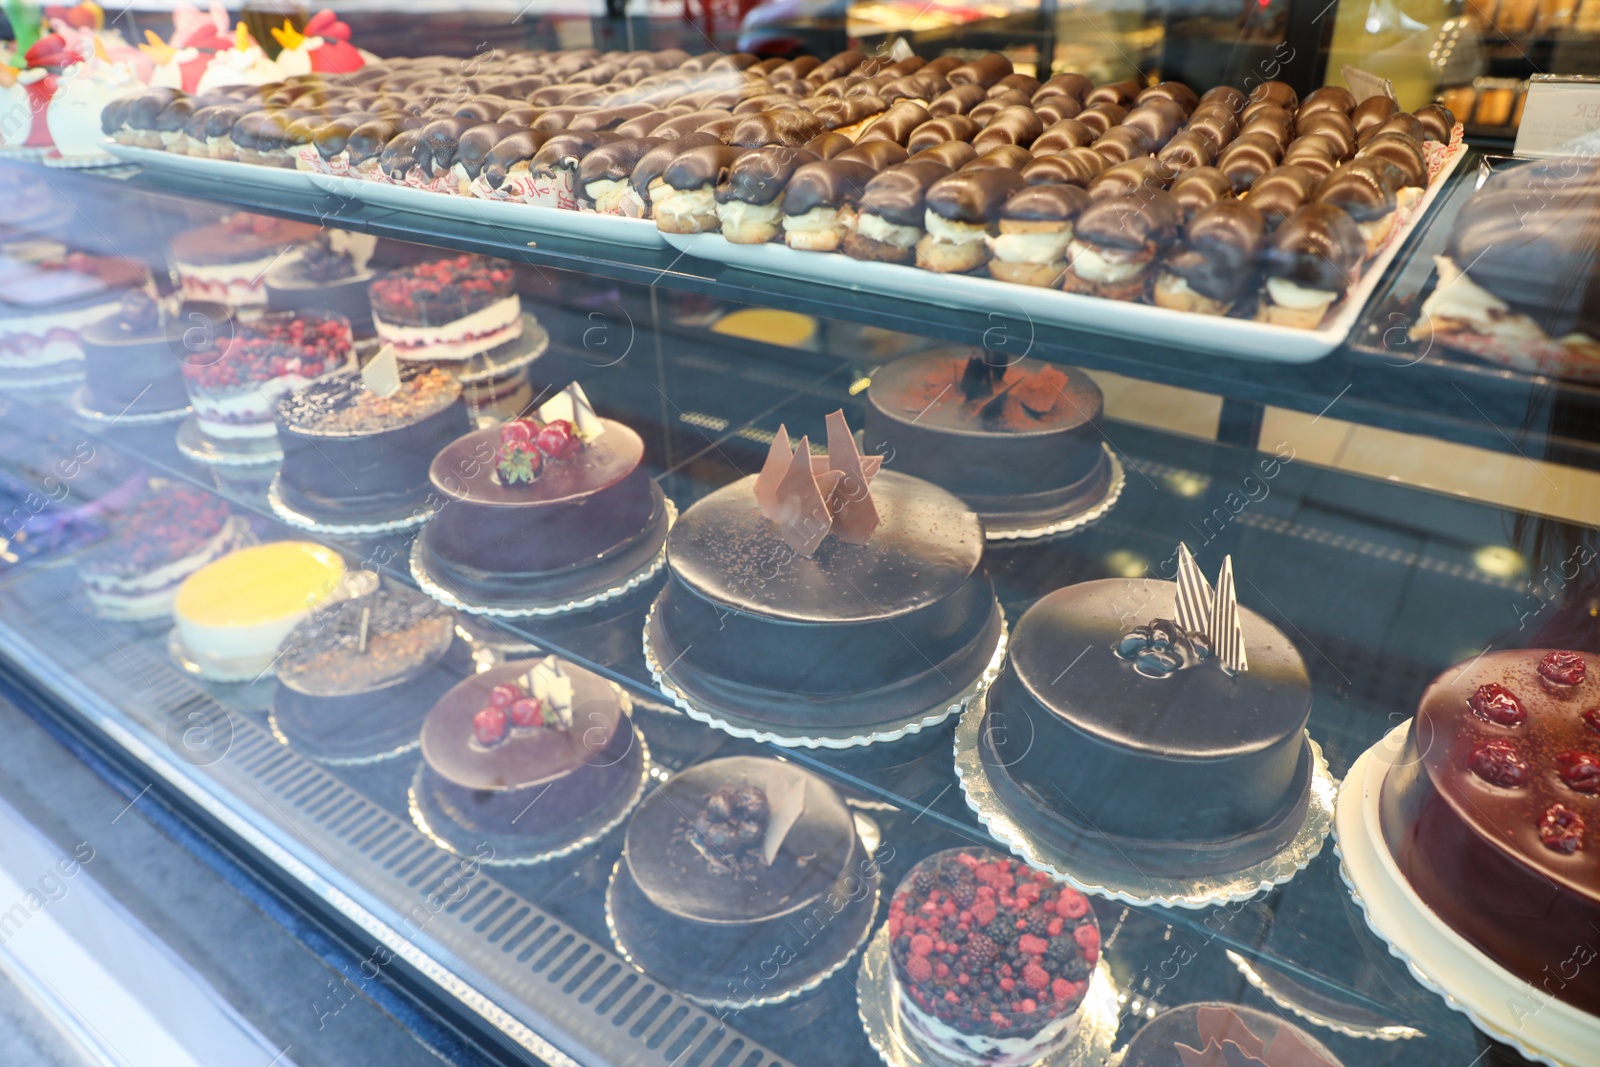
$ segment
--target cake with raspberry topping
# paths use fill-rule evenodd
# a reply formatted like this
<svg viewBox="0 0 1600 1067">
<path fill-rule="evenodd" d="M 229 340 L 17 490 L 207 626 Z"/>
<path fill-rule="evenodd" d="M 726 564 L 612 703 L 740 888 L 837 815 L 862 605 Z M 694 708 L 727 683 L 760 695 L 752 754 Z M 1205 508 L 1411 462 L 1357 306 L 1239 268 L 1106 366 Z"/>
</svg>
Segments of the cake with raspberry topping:
<svg viewBox="0 0 1600 1067">
<path fill-rule="evenodd" d="M 128 621 L 169 618 L 178 588 L 189 575 L 247 543 L 251 533 L 243 518 L 232 516 L 224 500 L 193 487 L 155 480 L 127 506 L 107 515 L 111 536 L 81 562 L 78 571 L 91 607 L 100 617 Z"/>
<path fill-rule="evenodd" d="M 1546 994 L 1600 1017 L 1600 977 L 1573 957 L 1600 927 L 1600 661 L 1576 651 L 1535 649 L 1493 652 L 1446 670 L 1424 691 L 1400 756 L 1392 760 L 1380 792 L 1381 831 L 1399 869 L 1425 904 L 1451 927 L 1506 970 Z"/>
<path fill-rule="evenodd" d="M 112 415 L 181 411 L 190 404 L 181 371 L 182 334 L 187 314 L 200 314 L 210 321 L 223 321 L 227 312 L 219 305 L 191 305 L 164 307 L 142 289 L 125 292 L 116 313 L 90 325 L 81 333 L 86 369 L 85 398 L 90 409 Z"/>
<path fill-rule="evenodd" d="M 1119 1067 L 1340 1067 L 1340 1061 L 1317 1040 L 1280 1016 L 1234 1004 L 1211 1002 L 1181 1006 L 1161 1013 L 1144 1025 L 1129 1042 Z"/>
<path fill-rule="evenodd" d="M 420 732 L 424 764 L 415 788 L 420 809 L 430 827 L 447 835 L 465 833 L 492 844 L 506 838 L 515 849 L 557 849 L 598 832 L 620 820 L 638 797 L 645 755 L 632 726 L 630 702 L 615 684 L 553 656 L 508 662 L 458 681 L 430 710 Z M 449 826 L 432 826 L 440 818 Z"/>
<path fill-rule="evenodd" d="M 337 317 L 271 313 L 254 322 L 237 324 L 233 337 L 219 337 L 210 347 L 187 356 L 181 370 L 199 429 L 210 438 L 258 440 L 273 438 L 276 401 L 281 397 L 350 364 L 352 339 L 348 323 Z"/>
<path fill-rule="evenodd" d="M 369 391 L 359 371 L 338 372 L 280 399 L 276 406 L 277 437 L 284 454 L 277 489 L 287 507 L 320 522 L 399 520 L 425 506 L 430 493 L 429 466 L 441 449 L 473 428 L 458 381 L 445 371 L 413 364 L 401 366 L 399 389 L 385 397 Z"/>
<path fill-rule="evenodd" d="M 975 1067 L 1019 1067 L 1045 1059 L 1071 1042 L 1100 950 L 1099 926 L 1088 900 L 1078 891 L 991 849 L 961 848 L 936 853 L 920 861 L 899 885 L 890 904 L 888 920 L 894 1004 L 904 1031 L 940 1061 Z"/>
<path fill-rule="evenodd" d="M 486 353 L 520 337 L 523 325 L 521 301 L 514 289 L 514 273 L 507 264 L 477 256 L 464 255 L 391 272 L 370 286 L 371 309 L 377 337 L 393 346 L 400 359 L 459 362 Z"/>
<path fill-rule="evenodd" d="M 179 278 L 182 295 L 187 299 L 212 302 L 234 307 L 260 306 L 266 303 L 265 275 L 317 235 L 319 229 L 311 224 L 236 212 L 215 223 L 176 235 L 170 242 L 171 262 Z"/>
<path fill-rule="evenodd" d="M 317 760 L 334 763 L 363 762 L 398 755 L 415 744 L 424 718 L 443 694 L 474 670 L 469 646 L 458 636 L 453 615 L 438 604 L 408 589 L 387 585 L 365 596 L 342 601 L 320 610 L 291 631 L 279 651 L 272 716 L 274 731 L 293 747 Z"/>
<path fill-rule="evenodd" d="M 322 312 L 342 315 L 350 324 L 354 335 L 359 341 L 375 335 L 368 289 L 378 274 L 367 267 L 375 242 L 373 238 L 344 231 L 322 231 L 301 253 L 273 266 L 264 277 L 268 309 L 301 312 Z"/>
<path fill-rule="evenodd" d="M 1082 371 L 1025 358 L 1011 360 L 981 351 L 942 350 L 906 356 L 872 372 L 862 441 L 865 452 L 883 456 L 891 469 L 928 480 L 958 495 L 983 518 L 987 532 L 1040 528 L 1074 515 L 1102 499 L 1111 485 L 1112 467 L 1099 426 L 1104 401 L 1097 385 Z"/>
</svg>

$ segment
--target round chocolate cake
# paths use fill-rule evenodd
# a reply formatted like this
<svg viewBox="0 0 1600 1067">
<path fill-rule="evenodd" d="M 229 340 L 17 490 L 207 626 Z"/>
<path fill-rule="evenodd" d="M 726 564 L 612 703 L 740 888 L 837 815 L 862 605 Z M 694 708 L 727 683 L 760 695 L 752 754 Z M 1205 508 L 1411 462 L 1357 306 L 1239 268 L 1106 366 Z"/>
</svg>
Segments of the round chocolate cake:
<svg viewBox="0 0 1600 1067">
<path fill-rule="evenodd" d="M 368 288 L 378 274 L 358 264 L 351 250 L 335 248 L 330 234 L 324 231 L 299 256 L 274 266 L 264 277 L 268 308 L 272 310 L 333 312 L 342 315 L 349 321 L 354 337 L 359 340 L 375 336 Z"/>
<path fill-rule="evenodd" d="M 626 698 L 613 683 L 552 657 L 509 662 L 466 678 L 447 692 L 429 712 L 421 730 L 423 764 L 414 788 L 418 804 L 437 835 L 488 843 L 503 858 L 526 857 L 528 852 L 554 851 L 598 833 L 620 820 L 638 797 L 644 768 L 644 748 L 634 731 Z"/>
<path fill-rule="evenodd" d="M 1187 1067 L 1191 1063 L 1258 1065 L 1262 1067 L 1340 1067 L 1340 1062 L 1320 1042 L 1280 1016 L 1239 1005 L 1215 1002 L 1186 1005 L 1163 1012 L 1144 1025 L 1129 1042 L 1120 1067 Z"/>
<path fill-rule="evenodd" d="M 1499 651 L 1444 671 L 1425 691 L 1404 748 L 1387 773 L 1379 796 L 1384 839 L 1402 873 L 1425 903 L 1451 927 L 1510 972 L 1556 998 L 1600 1017 L 1600 980 L 1580 965 L 1582 942 L 1600 927 L 1600 682 L 1593 659 L 1572 651 L 1540 650 Z"/>
<path fill-rule="evenodd" d="M 457 635 L 452 614 L 438 604 L 404 588 L 386 586 L 367 596 L 336 603 L 301 623 L 283 643 L 275 670 L 278 682 L 272 712 L 274 729 L 289 745 L 315 759 L 333 763 L 362 762 L 401 754 L 416 743 L 423 720 L 438 699 L 473 669 L 470 649 Z"/>
<path fill-rule="evenodd" d="M 131 415 L 181 411 L 190 405 L 179 356 L 183 350 L 181 336 L 191 314 L 199 314 L 207 324 L 227 320 L 227 310 L 216 304 L 191 304 L 180 307 L 171 322 L 163 315 L 160 305 L 143 290 L 131 290 L 124 295 L 118 313 L 87 326 L 80 335 L 86 363 L 86 400 L 92 410 L 111 415 Z"/>
<path fill-rule="evenodd" d="M 402 364 L 399 389 L 388 397 L 369 392 L 359 371 L 346 371 L 325 378 L 278 400 L 275 411 L 278 440 L 283 451 L 278 487 L 285 504 L 300 514 L 323 521 L 383 521 L 403 518 L 425 503 L 430 493 L 429 466 L 442 448 L 472 428 L 459 383 L 444 370 Z"/>
<path fill-rule="evenodd" d="M 604 419 L 602 432 L 573 449 L 559 444 L 542 453 L 531 441 L 522 445 L 504 440 L 505 426 L 476 431 L 449 443 L 432 461 L 429 479 L 445 501 L 421 534 L 419 553 L 429 574 L 451 594 L 488 606 L 526 607 L 568 601 L 608 591 L 648 567 L 661 551 L 669 524 L 666 498 L 642 466 L 644 443 L 630 427 Z M 523 479 L 516 465 L 538 461 Z"/>
<path fill-rule="evenodd" d="M 734 1004 L 774 996 L 841 964 L 862 940 L 875 912 L 877 866 L 860 843 L 850 811 L 827 781 L 790 763 L 743 755 L 704 762 L 675 775 L 645 800 L 629 821 L 623 857 L 610 892 L 613 921 L 626 955 L 649 974 L 699 999 Z"/>
<path fill-rule="evenodd" d="M 1287 636 L 1249 609 L 1237 609 L 1249 669 L 1234 674 L 1225 669 L 1202 635 L 1185 633 L 1174 619 L 1178 584 L 1151 579 L 1107 579 L 1072 585 L 1041 598 L 1017 623 L 1004 671 L 991 689 L 978 740 L 979 753 L 1000 803 L 1027 831 L 1046 840 L 1054 850 L 1137 875 L 1180 878 L 1243 871 L 1284 848 L 1301 828 L 1307 810 L 1313 758 L 1305 731 L 1312 703 L 1306 665 Z"/>
<path fill-rule="evenodd" d="M 1003 622 L 990 578 L 982 566 L 983 532 L 979 518 L 955 496 L 921 479 L 883 470 L 872 479 L 870 492 L 880 522 L 863 544 L 826 536 L 808 557 L 793 550 L 756 504 L 756 475 L 720 488 L 686 510 L 666 542 L 669 579 L 656 603 L 647 629 L 655 662 L 668 666 L 671 683 L 697 708 L 801 737 L 816 729 L 865 734 L 952 702 L 982 675 L 1001 641 Z"/>
<path fill-rule="evenodd" d="M 888 468 L 925 479 L 960 496 L 983 519 L 989 534 L 1009 529 L 1038 529 L 1073 515 L 1102 500 L 1111 485 L 1112 468 L 1099 426 L 1104 404 L 1100 390 L 1083 371 L 1025 358 L 1008 363 L 989 362 L 983 354 L 947 350 L 906 356 L 874 371 L 868 391 L 863 450 L 883 456 Z"/>
</svg>

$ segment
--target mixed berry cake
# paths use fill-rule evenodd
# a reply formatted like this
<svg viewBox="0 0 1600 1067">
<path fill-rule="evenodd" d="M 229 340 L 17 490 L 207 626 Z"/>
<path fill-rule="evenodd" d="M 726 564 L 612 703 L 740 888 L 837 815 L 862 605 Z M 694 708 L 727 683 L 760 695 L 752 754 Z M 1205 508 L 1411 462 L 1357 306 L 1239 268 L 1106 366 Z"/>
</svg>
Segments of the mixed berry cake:
<svg viewBox="0 0 1600 1067">
<path fill-rule="evenodd" d="M 170 244 L 171 259 L 180 281 L 180 291 L 186 299 L 213 302 L 232 307 L 252 307 L 266 304 L 265 274 L 317 235 L 317 226 L 270 217 L 235 212 L 215 223 L 175 235 Z"/>
<path fill-rule="evenodd" d="M 11 379 L 80 376 L 84 369 L 83 330 L 116 312 L 123 292 L 147 282 L 145 269 L 128 261 L 70 253 L 57 258 L 25 259 L 0 258 L 0 373 Z"/>
<path fill-rule="evenodd" d="M 453 614 L 434 602 L 402 587 L 385 586 L 369 594 L 330 605 L 299 624 L 282 644 L 276 667 L 278 686 L 273 699 L 273 727 L 293 747 L 316 759 L 337 762 L 365 761 L 399 754 L 417 742 L 422 721 L 443 694 L 473 670 L 470 648 L 458 637 Z"/>
<path fill-rule="evenodd" d="M 629 821 L 623 855 L 610 891 L 611 914 L 625 955 L 650 975 L 703 1001 L 734 1005 L 776 997 L 844 964 L 860 943 L 874 918 L 879 869 L 860 841 L 849 809 L 827 781 L 793 764 L 768 758 L 738 756 L 701 762 L 671 777 L 644 801 Z"/>
<path fill-rule="evenodd" d="M 232 516 L 224 500 L 192 487 L 154 481 L 130 504 L 107 515 L 111 536 L 78 566 L 91 608 L 102 618 L 130 621 L 170 618 L 178 587 L 194 572 L 247 543 L 251 535 L 244 519 Z"/>
<path fill-rule="evenodd" d="M 283 502 L 294 511 L 320 521 L 383 521 L 403 518 L 423 505 L 430 494 L 429 467 L 436 455 L 449 443 L 472 429 L 458 380 L 443 370 L 410 363 L 401 367 L 399 389 L 385 397 L 367 389 L 361 372 L 350 370 L 328 376 L 280 399 L 276 406 L 277 438 L 284 455 L 278 483 Z"/>
<path fill-rule="evenodd" d="M 170 311 L 143 290 L 129 290 L 124 294 L 116 313 L 87 326 L 81 335 L 86 368 L 85 399 L 91 410 L 114 415 L 180 411 L 190 404 L 182 373 L 183 364 L 178 355 L 186 315 L 192 312 L 205 316 L 208 321 L 221 321 L 227 314 L 220 305 L 187 305 Z"/>
<path fill-rule="evenodd" d="M 1600 930 L 1600 678 L 1596 658 L 1568 650 L 1497 651 L 1447 669 L 1426 689 L 1407 734 L 1406 747 L 1387 772 L 1380 794 L 1381 830 L 1397 865 L 1423 902 L 1449 926 L 1514 975 L 1550 996 L 1600 1017 L 1600 976 L 1593 965 L 1596 930 Z"/>
<path fill-rule="evenodd" d="M 1067 1045 L 1077 1032 L 1080 1013 L 1100 951 L 1100 929 L 1088 899 L 1076 890 L 993 850 L 965 847 L 936 853 L 920 861 L 897 887 L 888 914 L 894 1005 L 905 1033 L 942 1062 L 979 1067 L 1017 1067 L 1038 1062 Z"/>
<path fill-rule="evenodd" d="M 1239 1005 L 1213 1002 L 1186 1005 L 1166 1011 L 1147 1022 L 1130 1040 L 1120 1067 L 1340 1067 L 1340 1062 L 1320 1042 L 1279 1015 Z"/>
<path fill-rule="evenodd" d="M 287 257 L 267 271 L 264 277 L 267 307 L 271 310 L 312 313 L 325 312 L 343 316 L 350 324 L 354 335 L 359 341 L 375 335 L 368 289 L 378 274 L 367 267 L 374 239 L 342 231 L 323 231 L 297 256 Z"/>
<path fill-rule="evenodd" d="M 863 446 L 867 453 L 882 455 L 891 469 L 925 479 L 958 495 L 984 519 L 986 530 L 1040 528 L 1081 511 L 1103 498 L 1110 486 L 1111 466 L 1099 426 L 1104 404 L 1100 390 L 1084 372 L 1027 358 L 1001 362 L 1005 357 L 976 350 L 930 352 L 904 357 L 874 371 L 868 391 Z"/>
<path fill-rule="evenodd" d="M 483 257 L 464 255 L 391 272 L 370 286 L 371 312 L 378 338 L 393 346 L 400 359 L 459 362 L 483 354 L 520 337 L 523 326 L 520 296 L 514 291 L 515 275 L 509 266 Z"/>
<path fill-rule="evenodd" d="M 260 441 L 273 439 L 276 402 L 283 396 L 349 364 L 353 343 L 348 323 L 338 317 L 271 313 L 254 322 L 237 324 L 237 334 L 187 358 L 181 370 L 200 431 L 218 440 Z"/>
<path fill-rule="evenodd" d="M 444 694 L 428 714 L 421 730 L 423 765 L 415 790 L 417 801 L 431 823 L 441 817 L 451 825 L 431 827 L 446 835 L 462 830 L 476 841 L 505 842 L 510 849 L 555 851 L 617 823 L 637 799 L 644 768 L 644 751 L 634 732 L 627 699 L 613 683 L 552 656 L 508 662 L 465 678 Z"/>
</svg>

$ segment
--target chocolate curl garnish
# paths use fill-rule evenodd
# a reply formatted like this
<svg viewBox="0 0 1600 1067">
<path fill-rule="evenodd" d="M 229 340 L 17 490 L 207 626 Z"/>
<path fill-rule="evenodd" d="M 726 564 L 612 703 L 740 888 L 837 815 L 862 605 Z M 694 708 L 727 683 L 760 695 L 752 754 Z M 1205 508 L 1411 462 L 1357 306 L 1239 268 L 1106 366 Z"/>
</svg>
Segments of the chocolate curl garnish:
<svg viewBox="0 0 1600 1067">
<path fill-rule="evenodd" d="M 854 544 L 865 544 L 879 523 L 879 516 L 869 490 L 870 481 L 881 464 L 881 457 L 873 456 L 870 463 L 860 454 L 841 408 L 826 417 L 829 468 L 840 474 L 840 479 L 829 496 L 829 510 L 833 516 L 833 533 L 842 540 Z"/>
<path fill-rule="evenodd" d="M 1212 611 L 1214 595 L 1186 544 L 1180 542 L 1177 578 L 1177 622 L 1188 634 L 1207 633 Z"/>
<path fill-rule="evenodd" d="M 969 401 L 991 396 L 1005 374 L 1005 367 L 990 362 L 984 350 L 977 350 L 966 362 L 960 381 L 961 392 Z"/>
<path fill-rule="evenodd" d="M 1249 670 L 1237 605 L 1231 555 L 1225 558 L 1212 608 L 1212 614 L 1207 633 L 1211 640 L 1213 652 L 1227 671 L 1235 674 Z"/>
</svg>

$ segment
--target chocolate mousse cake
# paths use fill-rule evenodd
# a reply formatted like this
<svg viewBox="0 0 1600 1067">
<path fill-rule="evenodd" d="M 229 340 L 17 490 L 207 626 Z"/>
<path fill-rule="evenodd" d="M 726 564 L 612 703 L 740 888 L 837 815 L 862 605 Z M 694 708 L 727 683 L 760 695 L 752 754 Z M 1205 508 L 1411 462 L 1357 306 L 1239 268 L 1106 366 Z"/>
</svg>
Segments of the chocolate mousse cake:
<svg viewBox="0 0 1600 1067">
<path fill-rule="evenodd" d="M 288 509 L 319 522 L 344 523 L 399 521 L 423 508 L 430 495 L 429 466 L 443 447 L 472 429 L 458 381 L 446 371 L 415 364 L 401 366 L 399 388 L 387 397 L 368 390 L 361 372 L 350 370 L 331 375 L 279 400 L 275 412 L 278 440 L 284 456 L 275 490 Z"/>
<path fill-rule="evenodd" d="M 272 725 L 276 734 L 294 749 L 327 763 L 360 763 L 396 756 L 416 745 L 423 720 L 443 694 L 474 670 L 469 646 L 457 635 L 453 614 L 434 602 L 401 587 L 385 586 L 368 595 L 335 603 L 301 623 L 285 640 L 276 665 L 277 689 L 273 698 Z"/>
<path fill-rule="evenodd" d="M 340 231 L 323 231 L 297 256 L 275 265 L 264 277 L 268 309 L 296 312 L 329 312 L 343 316 L 349 322 L 356 340 L 370 339 L 375 333 L 368 290 L 377 273 L 367 268 L 370 251 L 359 246 L 361 236 Z"/>
<path fill-rule="evenodd" d="M 1270 1014 L 1241 1005 L 1215 1002 L 1184 1005 L 1164 1012 L 1149 1021 L 1131 1038 L 1120 1067 L 1341 1067 L 1340 1062 L 1321 1043 L 1277 1014 Z"/>
<path fill-rule="evenodd" d="M 438 840 L 475 856 L 486 841 L 501 862 L 551 857 L 618 824 L 639 798 L 647 756 L 632 724 L 629 700 L 615 684 L 552 656 L 508 662 L 465 678 L 443 695 L 428 714 L 420 730 L 423 761 L 412 786 L 412 815 Z"/>
<path fill-rule="evenodd" d="M 1577 961 L 1600 927 L 1600 679 L 1596 657 L 1570 651 L 1537 649 L 1493 652 L 1445 671 L 1424 692 L 1399 757 L 1392 761 L 1380 791 L 1381 831 L 1398 867 L 1422 901 L 1449 926 L 1516 977 L 1537 988 L 1536 998 L 1553 997 L 1600 1017 L 1600 978 Z"/>
<path fill-rule="evenodd" d="M 117 313 L 88 326 L 81 335 L 87 371 L 84 400 L 90 410 L 113 416 L 181 412 L 190 405 L 182 374 L 182 333 L 191 313 L 201 314 L 206 322 L 221 322 L 227 315 L 221 305 L 185 305 L 167 310 L 143 290 L 130 290 L 124 295 Z"/>
<path fill-rule="evenodd" d="M 991 580 L 982 566 L 983 523 L 959 498 L 927 481 L 879 468 L 879 457 L 860 455 L 841 411 L 828 417 L 828 454 L 811 455 L 807 438 L 791 451 L 786 430 L 780 428 L 762 472 L 718 489 L 692 506 L 675 526 L 667 542 L 668 579 L 645 628 L 648 655 L 662 673 L 660 680 L 692 714 L 740 734 L 778 737 L 800 744 L 850 745 L 912 732 L 945 718 L 983 680 L 1003 641 L 1004 625 Z"/>
<path fill-rule="evenodd" d="M 646 973 L 702 1003 L 738 1007 L 795 996 L 844 964 L 864 939 L 876 912 L 878 867 L 860 842 L 850 810 L 827 781 L 793 764 L 767 758 L 738 756 L 699 763 L 673 776 L 645 800 L 629 821 L 623 853 L 607 895 L 613 934 L 624 956 Z M 772 959 L 785 961 L 774 976 Z"/>
<path fill-rule="evenodd" d="M 1136 878 L 1187 878 L 1243 872 L 1288 846 L 1305 822 L 1314 760 L 1306 730 L 1312 699 L 1305 663 L 1286 634 L 1233 600 L 1231 559 L 1213 593 L 1184 547 L 1179 554 L 1179 580 L 1111 579 L 1080 583 L 1048 594 L 1027 611 L 1016 627 L 1005 667 L 991 691 L 978 735 L 978 752 L 1000 805 L 1030 834 L 1046 842 L 1052 851 Z"/>
<path fill-rule="evenodd" d="M 1085 895 L 1014 859 L 986 848 L 960 848 L 934 853 L 915 865 L 896 890 L 888 914 L 894 1009 L 907 1036 L 937 1062 L 974 1067 L 1035 1064 L 1046 1060 L 1072 1042 L 1100 951 L 1100 933 L 1096 917 Z"/>
<path fill-rule="evenodd" d="M 514 290 L 514 273 L 507 264 L 477 256 L 462 255 L 454 258 L 425 263 L 387 274 L 369 287 L 372 317 L 378 338 L 393 346 L 400 359 L 459 362 L 488 352 L 521 336 L 523 324 L 520 298 Z"/>
<path fill-rule="evenodd" d="M 655 567 L 670 527 L 670 503 L 642 465 L 645 448 L 637 433 L 625 425 L 595 416 L 586 401 L 563 404 L 571 389 L 540 408 L 539 415 L 472 432 L 448 444 L 432 461 L 428 477 L 443 503 L 425 527 L 413 551 L 413 571 L 421 570 L 442 593 L 470 605 L 538 614 L 619 592 Z M 562 410 L 576 418 L 554 417 Z"/>
<path fill-rule="evenodd" d="M 180 282 L 180 291 L 185 299 L 222 304 L 231 307 L 256 307 L 266 304 L 265 274 L 318 234 L 317 226 L 272 217 L 235 213 L 213 224 L 180 233 L 170 243 L 171 260 Z"/>
<path fill-rule="evenodd" d="M 906 356 L 872 373 L 862 442 L 865 452 L 883 456 L 890 469 L 929 481 L 961 497 L 984 521 L 986 535 L 1045 528 L 1078 514 L 1104 498 L 1111 486 L 1112 466 L 1099 425 L 1104 406 L 1101 391 L 1083 371 L 1026 358 L 1014 360 L 980 351 L 943 350 Z"/>
</svg>

